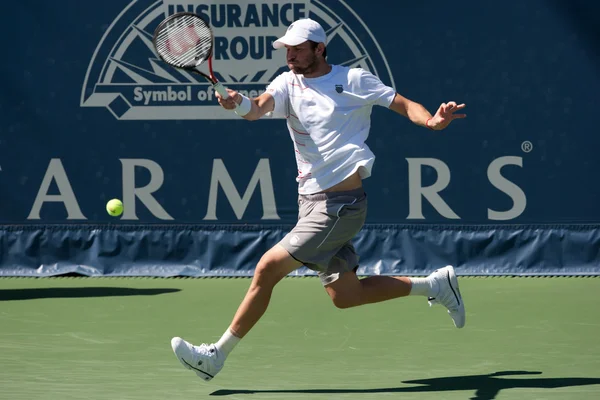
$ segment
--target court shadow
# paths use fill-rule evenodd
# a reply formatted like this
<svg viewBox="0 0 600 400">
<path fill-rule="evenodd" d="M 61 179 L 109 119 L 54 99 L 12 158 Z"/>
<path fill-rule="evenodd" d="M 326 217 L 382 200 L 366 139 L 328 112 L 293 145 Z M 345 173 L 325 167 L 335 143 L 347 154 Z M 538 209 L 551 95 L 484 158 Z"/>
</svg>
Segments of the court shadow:
<svg viewBox="0 0 600 400">
<path fill-rule="evenodd" d="M 339 388 L 325 389 L 303 389 L 295 390 L 291 389 L 279 390 L 232 390 L 222 389 L 209 394 L 213 396 L 222 396 L 246 394 L 278 393 L 283 394 L 287 393 L 322 394 L 362 394 L 395 393 L 441 392 L 458 391 L 475 391 L 471 400 L 492 400 L 503 390 L 525 388 L 557 388 L 590 385 L 600 385 L 600 378 L 530 378 L 526 377 L 510 378 L 504 377 L 518 375 L 524 376 L 539 375 L 543 372 L 533 371 L 500 371 L 491 374 L 432 378 L 404 381 L 403 384 L 415 384 L 419 386 L 364 389 L 343 389 Z"/>
<path fill-rule="evenodd" d="M 0 289 L 0 301 L 30 300 L 33 299 L 58 298 L 75 298 L 98 297 L 127 296 L 149 296 L 177 292 L 181 289 L 167 288 L 149 288 L 145 289 L 118 287 L 63 287 L 61 288 L 36 288 L 14 289 Z"/>
</svg>

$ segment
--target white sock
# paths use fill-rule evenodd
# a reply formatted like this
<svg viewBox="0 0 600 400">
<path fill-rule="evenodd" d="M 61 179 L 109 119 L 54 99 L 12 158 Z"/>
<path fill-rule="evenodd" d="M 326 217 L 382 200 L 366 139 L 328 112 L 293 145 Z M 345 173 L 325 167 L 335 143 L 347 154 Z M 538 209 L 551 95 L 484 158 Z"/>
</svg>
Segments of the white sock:
<svg viewBox="0 0 600 400">
<path fill-rule="evenodd" d="M 229 354 L 238 343 L 241 339 L 230 332 L 229 327 L 226 331 L 215 345 L 219 351 L 223 353 L 226 358 Z"/>
<path fill-rule="evenodd" d="M 411 282 L 412 286 L 411 291 L 408 295 L 418 295 L 422 296 L 435 297 L 438 293 L 439 289 L 437 281 L 427 278 L 409 278 Z"/>
</svg>

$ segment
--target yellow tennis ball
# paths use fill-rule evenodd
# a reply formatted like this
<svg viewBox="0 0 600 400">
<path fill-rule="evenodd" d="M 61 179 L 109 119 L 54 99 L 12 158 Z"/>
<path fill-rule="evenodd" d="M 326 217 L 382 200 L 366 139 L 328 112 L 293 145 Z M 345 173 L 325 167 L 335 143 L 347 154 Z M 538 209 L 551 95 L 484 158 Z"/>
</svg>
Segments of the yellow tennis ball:
<svg viewBox="0 0 600 400">
<path fill-rule="evenodd" d="M 109 215 L 114 216 L 119 216 L 122 214 L 123 210 L 123 203 L 118 199 L 112 199 L 106 204 L 106 209 Z"/>
</svg>

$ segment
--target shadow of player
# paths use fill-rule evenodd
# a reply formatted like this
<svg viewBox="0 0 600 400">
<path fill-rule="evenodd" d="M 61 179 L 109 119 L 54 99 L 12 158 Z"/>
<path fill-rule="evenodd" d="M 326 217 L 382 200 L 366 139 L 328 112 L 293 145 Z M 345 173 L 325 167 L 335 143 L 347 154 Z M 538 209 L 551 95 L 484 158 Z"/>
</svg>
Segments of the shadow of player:
<svg viewBox="0 0 600 400">
<path fill-rule="evenodd" d="M 210 394 L 214 396 L 223 396 L 241 394 L 275 393 L 340 394 L 399 393 L 440 392 L 475 390 L 473 400 L 494 400 L 500 391 L 508 389 L 531 388 L 557 388 L 588 385 L 600 385 L 600 378 L 581 378 L 577 377 L 553 378 L 506 378 L 507 376 L 522 375 L 530 376 L 543 374 L 542 372 L 534 371 L 501 371 L 490 374 L 431 378 L 403 381 L 404 384 L 415 384 L 419 386 L 387 388 L 359 389 L 303 389 L 295 390 L 291 389 L 277 390 L 233 390 L 221 389 Z"/>
</svg>

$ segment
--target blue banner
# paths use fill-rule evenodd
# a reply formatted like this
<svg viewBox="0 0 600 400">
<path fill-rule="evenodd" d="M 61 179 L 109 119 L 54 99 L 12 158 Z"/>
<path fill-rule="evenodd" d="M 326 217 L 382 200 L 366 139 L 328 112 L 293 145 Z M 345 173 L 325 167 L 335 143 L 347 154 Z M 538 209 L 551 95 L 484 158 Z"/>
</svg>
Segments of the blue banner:
<svg viewBox="0 0 600 400">
<path fill-rule="evenodd" d="M 188 276 L 192 277 L 221 276 L 247 277 L 252 275 L 254 267 L 264 252 L 286 234 L 292 226 L 272 226 L 268 229 L 255 225 L 231 227 L 226 225 L 184 226 L 141 226 L 97 227 L 88 225 L 53 226 L 34 226 L 13 227 L 1 229 L 0 276 L 50 276 L 69 273 L 90 276 Z M 600 245 L 600 231 L 594 226 L 565 226 L 549 229 L 527 226 L 480 227 L 472 226 L 434 226 L 366 225 L 353 242 L 361 253 L 358 275 L 428 275 L 433 269 L 449 264 L 459 266 L 461 274 L 479 276 L 510 275 L 531 276 L 599 275 L 597 264 Z M 303 267 L 291 274 L 296 276 L 315 275 L 313 271 Z"/>
<path fill-rule="evenodd" d="M 150 38 L 159 22 L 176 11 L 201 13 L 215 27 L 215 70 L 223 83 L 252 97 L 262 93 L 273 78 L 286 69 L 285 52 L 273 50 L 272 43 L 294 19 L 309 17 L 321 22 L 328 35 L 328 62 L 368 69 L 401 94 L 435 111 L 442 101 L 466 102 L 468 117 L 439 132 L 428 131 L 387 109 L 374 108 L 368 145 L 377 156 L 372 176 L 363 182 L 370 199 L 367 225 L 356 240 L 364 274 L 414 273 L 452 263 L 464 274 L 599 274 L 600 191 L 596 184 L 600 166 L 596 114 L 600 59 L 600 4 L 582 1 L 462 2 L 460 7 L 443 1 L 389 3 L 383 10 L 361 0 L 301 1 L 114 1 L 98 7 L 86 2 L 68 0 L 58 3 L 27 1 L 2 3 L 0 10 L 14 17 L 5 21 L 10 60 L 1 64 L 0 116 L 3 122 L 0 128 L 0 275 L 48 275 L 74 271 L 94 275 L 249 275 L 262 252 L 275 244 L 297 219 L 297 167 L 285 120 L 268 118 L 251 123 L 217 106 L 212 89 L 202 79 L 169 67 L 155 55 Z M 124 200 L 124 214 L 116 219 L 106 214 L 105 203 L 113 197 Z"/>
</svg>

